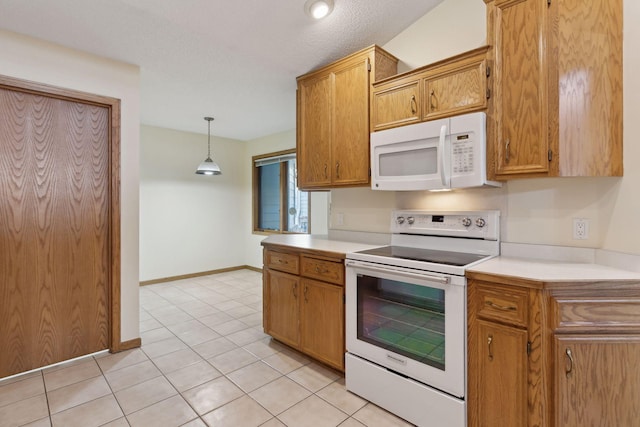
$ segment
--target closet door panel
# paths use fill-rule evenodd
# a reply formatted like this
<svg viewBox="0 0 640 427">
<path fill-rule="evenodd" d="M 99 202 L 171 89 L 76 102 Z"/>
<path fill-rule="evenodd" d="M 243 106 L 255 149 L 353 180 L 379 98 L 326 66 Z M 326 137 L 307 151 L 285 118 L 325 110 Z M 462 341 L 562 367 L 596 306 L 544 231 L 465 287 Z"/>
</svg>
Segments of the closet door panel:
<svg viewBox="0 0 640 427">
<path fill-rule="evenodd" d="M 7 89 L 0 89 L 0 209 L 0 322 L 3 326 L 0 330 L 0 378 L 5 376 L 105 349 L 109 346 L 110 219 L 109 156 L 109 111 L 104 107 Z"/>
</svg>

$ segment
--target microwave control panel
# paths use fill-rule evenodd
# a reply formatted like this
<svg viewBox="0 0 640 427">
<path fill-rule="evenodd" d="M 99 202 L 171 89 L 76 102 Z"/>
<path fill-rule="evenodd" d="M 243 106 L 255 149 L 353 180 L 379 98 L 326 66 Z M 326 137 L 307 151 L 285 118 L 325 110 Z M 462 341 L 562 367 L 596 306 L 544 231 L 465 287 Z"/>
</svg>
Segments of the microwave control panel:
<svg viewBox="0 0 640 427">
<path fill-rule="evenodd" d="M 474 133 L 464 133 L 464 134 L 451 135 L 452 165 L 452 172 L 457 175 L 469 173 L 474 173 Z"/>
</svg>

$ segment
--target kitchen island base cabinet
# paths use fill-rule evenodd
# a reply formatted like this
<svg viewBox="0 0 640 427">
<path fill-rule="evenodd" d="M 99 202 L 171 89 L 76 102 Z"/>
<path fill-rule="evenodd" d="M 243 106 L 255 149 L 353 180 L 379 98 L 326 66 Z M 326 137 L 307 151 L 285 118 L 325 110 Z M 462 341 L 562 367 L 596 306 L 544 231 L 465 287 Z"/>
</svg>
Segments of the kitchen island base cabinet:
<svg viewBox="0 0 640 427">
<path fill-rule="evenodd" d="M 315 359 L 329 366 L 344 371 L 345 340 L 344 335 L 344 268 L 343 259 L 308 253 L 280 247 L 276 250 L 264 248 L 263 289 L 263 324 L 265 333 Z"/>
<path fill-rule="evenodd" d="M 613 335 L 591 336 L 568 335 L 555 337 L 555 364 L 557 368 L 555 374 L 555 426 L 590 426 L 607 425 L 619 427 L 640 425 L 640 337 L 636 336 Z"/>
<path fill-rule="evenodd" d="M 468 426 L 578 427 L 591 426 L 640 427 L 640 281 L 551 282 L 481 273 L 468 272 L 468 412 Z"/>
</svg>

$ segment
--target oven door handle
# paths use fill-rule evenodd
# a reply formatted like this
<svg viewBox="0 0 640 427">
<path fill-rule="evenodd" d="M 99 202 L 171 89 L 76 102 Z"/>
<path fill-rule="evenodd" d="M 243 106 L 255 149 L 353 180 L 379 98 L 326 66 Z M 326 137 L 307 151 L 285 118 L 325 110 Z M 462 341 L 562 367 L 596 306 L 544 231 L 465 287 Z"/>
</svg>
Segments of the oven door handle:
<svg viewBox="0 0 640 427">
<path fill-rule="evenodd" d="M 449 284 L 449 277 L 436 276 L 428 273 L 413 271 L 409 271 L 401 267 L 386 266 L 382 268 L 367 263 L 351 260 L 347 260 L 345 264 L 349 267 L 355 267 L 383 273 L 387 272 L 391 272 L 405 276 L 427 280 L 443 284 Z"/>
</svg>

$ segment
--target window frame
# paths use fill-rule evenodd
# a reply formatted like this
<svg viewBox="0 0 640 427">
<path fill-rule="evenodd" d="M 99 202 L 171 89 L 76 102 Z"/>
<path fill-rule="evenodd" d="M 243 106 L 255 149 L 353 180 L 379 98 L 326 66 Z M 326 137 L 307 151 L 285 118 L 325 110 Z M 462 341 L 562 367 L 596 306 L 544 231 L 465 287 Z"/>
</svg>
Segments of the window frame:
<svg viewBox="0 0 640 427">
<path fill-rule="evenodd" d="M 251 165 L 252 171 L 252 230 L 253 234 L 265 235 L 278 234 L 311 234 L 311 196 L 310 191 L 307 202 L 308 222 L 307 233 L 301 232 L 286 231 L 288 219 L 286 207 L 287 203 L 286 190 L 287 192 L 287 162 L 280 162 L 280 183 L 279 187 L 280 199 L 280 230 L 259 229 L 260 186 L 259 171 L 259 166 L 256 166 L 256 161 L 272 158 L 297 154 L 295 149 L 289 149 L 280 151 L 253 156 Z M 296 177 L 296 189 L 297 187 L 297 175 Z"/>
</svg>

